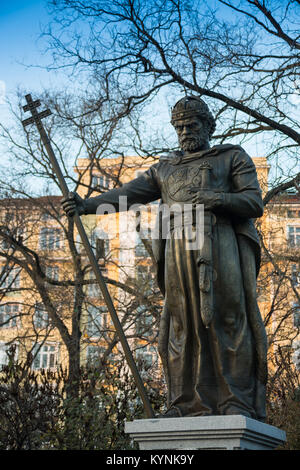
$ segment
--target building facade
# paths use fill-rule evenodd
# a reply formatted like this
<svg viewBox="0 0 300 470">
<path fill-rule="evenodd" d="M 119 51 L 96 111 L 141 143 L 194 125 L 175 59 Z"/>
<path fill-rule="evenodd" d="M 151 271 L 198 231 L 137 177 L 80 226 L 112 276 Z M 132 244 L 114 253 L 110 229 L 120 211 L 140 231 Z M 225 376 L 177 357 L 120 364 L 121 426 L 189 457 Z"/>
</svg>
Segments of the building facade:
<svg viewBox="0 0 300 470">
<path fill-rule="evenodd" d="M 13 344 L 19 360 L 25 360 L 29 351 L 32 355 L 32 368 L 36 370 L 45 369 L 54 369 L 59 365 L 68 368 L 70 351 L 67 346 L 67 339 L 77 332 L 80 337 L 80 364 L 102 361 L 104 355 L 111 359 L 120 353 L 114 329 L 100 290 L 95 281 L 79 237 L 75 228 L 70 242 L 70 233 L 65 230 L 68 222 L 60 210 L 60 196 L 50 196 L 32 201 L 14 199 L 2 201 L 1 209 L 2 227 L 0 262 L 0 367 L 8 363 L 8 348 Z M 137 212 L 81 216 L 82 220 L 101 269 L 106 280 L 117 311 L 139 366 L 147 369 L 152 367 L 161 370 L 156 348 L 157 335 L 162 298 L 154 279 L 149 237 L 144 233 L 153 226 L 157 212 L 157 203 L 152 203 L 137 217 Z M 300 204 L 299 193 L 286 193 L 269 203 L 264 215 L 257 223 L 262 237 L 262 265 L 258 286 L 258 300 L 271 342 L 271 352 L 275 358 L 278 344 L 293 348 L 295 364 L 298 360 L 300 316 L 299 311 L 299 290 Z M 96 167 L 87 159 L 79 159 L 75 170 L 78 182 L 76 190 L 82 197 L 94 196 L 117 185 L 131 180 L 147 169 L 153 162 L 139 157 L 103 159 Z M 265 158 L 253 158 L 264 196 L 267 192 L 269 167 Z M 80 278 L 83 285 L 82 293 L 78 287 Z M 17 243 L 19 236 L 20 244 L 26 249 L 19 249 Z M 136 227 L 142 228 L 142 232 L 137 233 Z"/>
</svg>

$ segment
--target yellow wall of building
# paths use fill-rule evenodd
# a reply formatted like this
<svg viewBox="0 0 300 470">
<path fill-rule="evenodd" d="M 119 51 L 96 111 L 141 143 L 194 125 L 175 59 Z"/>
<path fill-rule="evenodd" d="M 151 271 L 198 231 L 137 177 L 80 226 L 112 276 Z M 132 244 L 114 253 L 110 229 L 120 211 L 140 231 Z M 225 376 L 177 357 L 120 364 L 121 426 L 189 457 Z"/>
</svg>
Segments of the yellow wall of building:
<svg viewBox="0 0 300 470">
<path fill-rule="evenodd" d="M 120 214 L 105 216 L 98 216 L 92 215 L 82 216 L 82 220 L 88 234 L 100 226 L 101 230 L 110 235 L 108 260 L 103 268 L 105 268 L 104 274 L 116 281 L 121 281 L 123 277 L 118 265 L 120 256 L 120 233 L 124 231 L 120 225 Z M 271 205 L 267 208 L 263 217 L 257 222 L 264 235 L 264 242 L 269 249 L 274 244 L 284 247 L 286 245 L 287 227 L 291 220 L 287 216 L 287 209 L 283 209 L 282 203 L 278 202 L 278 207 Z M 101 167 L 108 176 L 118 174 L 122 183 L 127 182 L 136 177 L 139 171 L 145 171 L 154 161 L 145 160 L 140 157 L 130 156 L 123 159 L 119 157 L 102 160 Z M 27 347 L 35 339 L 36 333 L 32 334 L 32 315 L 28 314 L 13 328 L 0 328 L 0 342 L 12 341 L 16 336 L 23 337 L 25 332 L 27 338 Z M 100 172 L 89 167 L 90 163 L 89 159 L 79 159 L 75 171 L 77 172 L 80 183 L 78 187 L 78 192 L 83 198 L 88 193 L 91 180 L 91 175 L 95 170 L 95 175 L 101 176 Z M 27 245 L 40 253 L 39 240 L 40 227 L 59 227 L 57 222 L 49 220 L 45 222 L 38 218 L 34 221 L 28 222 L 27 232 L 31 234 Z M 10 294 L 0 302 L 16 302 L 20 301 L 29 304 L 39 300 L 38 295 L 32 289 L 32 283 L 26 276 L 22 276 L 21 287 L 28 287 L 28 291 Z M 67 279 L 72 271 L 72 263 L 66 254 L 66 250 L 62 248 L 50 253 L 51 263 L 59 267 L 60 279 Z M 264 196 L 268 190 L 268 182 L 269 166 L 265 157 L 256 157 L 252 159 L 256 166 L 261 187 Z M 67 352 L 56 328 L 47 335 L 47 343 L 54 343 L 59 345 L 59 361 L 63 366 L 67 366 Z M 263 317 L 267 315 L 271 307 L 273 285 L 269 280 L 267 292 L 263 292 L 259 299 L 260 307 Z M 96 338 L 94 342 L 88 337 L 86 325 L 87 316 L 83 314 L 82 323 L 82 362 L 86 361 L 86 346 L 91 345 L 100 345 Z M 268 271 L 273 270 L 273 266 L 263 258 L 261 278 L 268 277 Z M 71 317 L 65 305 L 64 310 L 64 316 L 67 327 L 71 329 Z M 112 297 L 117 296 L 117 289 L 109 286 Z M 103 306 L 104 302 L 100 299 L 92 299 L 96 305 Z M 294 225 L 300 226 L 300 217 L 292 219 Z M 39 335 L 43 340 L 45 331 L 39 330 Z M 109 187 L 111 190 L 115 183 L 112 177 Z M 292 203 L 293 208 L 300 209 L 300 204 Z M 88 195 L 95 196 L 100 192 L 93 191 Z M 275 239 L 273 233 L 275 228 L 277 234 Z M 134 258 L 131 265 L 134 270 Z M 277 212 L 279 206 L 282 213 Z M 22 350 L 20 346 L 20 353 L 22 359 Z M 269 329 L 275 324 L 271 323 Z"/>
</svg>

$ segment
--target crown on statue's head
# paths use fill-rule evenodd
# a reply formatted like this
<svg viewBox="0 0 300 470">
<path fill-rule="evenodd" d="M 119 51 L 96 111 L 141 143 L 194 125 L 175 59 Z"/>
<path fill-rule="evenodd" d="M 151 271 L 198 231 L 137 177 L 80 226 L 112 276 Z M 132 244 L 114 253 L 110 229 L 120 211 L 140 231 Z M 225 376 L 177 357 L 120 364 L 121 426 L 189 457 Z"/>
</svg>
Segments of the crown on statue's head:
<svg viewBox="0 0 300 470">
<path fill-rule="evenodd" d="M 216 127 L 215 120 L 209 108 L 205 102 L 199 97 L 193 96 L 186 96 L 180 99 L 173 107 L 171 113 L 171 123 L 175 126 L 176 121 L 194 117 L 198 117 L 206 121 L 209 126 L 209 136 L 211 137 Z"/>
</svg>

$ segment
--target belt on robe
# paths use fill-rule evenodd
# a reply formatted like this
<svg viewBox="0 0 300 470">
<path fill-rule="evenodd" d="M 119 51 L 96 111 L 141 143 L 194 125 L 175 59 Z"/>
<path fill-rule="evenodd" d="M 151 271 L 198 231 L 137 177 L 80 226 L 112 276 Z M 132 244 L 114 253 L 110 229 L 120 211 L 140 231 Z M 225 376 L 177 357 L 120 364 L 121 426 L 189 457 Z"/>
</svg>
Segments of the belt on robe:
<svg viewBox="0 0 300 470">
<path fill-rule="evenodd" d="M 203 220 L 199 214 L 197 214 L 195 210 L 191 211 L 185 211 L 181 213 L 179 212 L 175 214 L 171 212 L 170 216 L 166 216 L 162 217 L 162 225 L 165 228 L 164 233 L 172 232 L 175 228 L 181 228 L 189 226 L 199 226 Z M 217 224 L 224 225 L 232 225 L 232 221 L 230 217 L 217 214 L 218 215 L 213 214 L 213 225 Z M 204 225 L 206 225 L 205 218 L 205 212 L 204 215 Z"/>
</svg>

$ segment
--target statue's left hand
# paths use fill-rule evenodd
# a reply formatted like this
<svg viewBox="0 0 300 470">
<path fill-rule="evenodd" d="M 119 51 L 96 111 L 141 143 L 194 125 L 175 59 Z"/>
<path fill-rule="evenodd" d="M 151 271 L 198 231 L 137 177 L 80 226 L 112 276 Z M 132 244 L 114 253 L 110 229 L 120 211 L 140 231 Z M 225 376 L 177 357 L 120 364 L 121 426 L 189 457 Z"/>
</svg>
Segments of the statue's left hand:
<svg viewBox="0 0 300 470">
<path fill-rule="evenodd" d="M 195 194 L 192 199 L 192 201 L 194 205 L 199 204 L 203 204 L 205 210 L 213 210 L 221 206 L 222 202 L 222 198 L 220 193 L 215 193 L 214 191 L 197 189 L 195 188 L 191 188 L 190 191 L 192 193 L 194 192 Z"/>
</svg>

